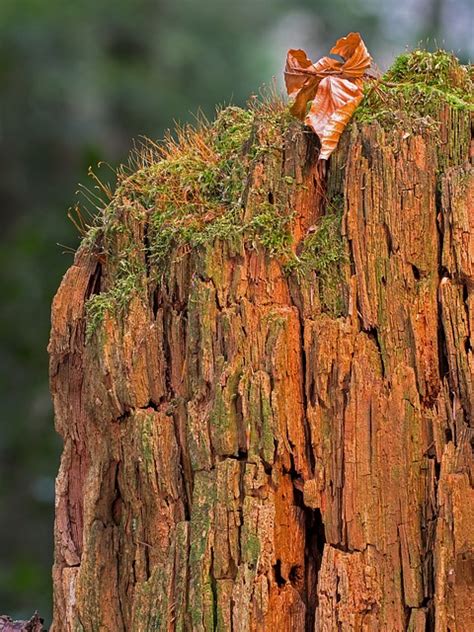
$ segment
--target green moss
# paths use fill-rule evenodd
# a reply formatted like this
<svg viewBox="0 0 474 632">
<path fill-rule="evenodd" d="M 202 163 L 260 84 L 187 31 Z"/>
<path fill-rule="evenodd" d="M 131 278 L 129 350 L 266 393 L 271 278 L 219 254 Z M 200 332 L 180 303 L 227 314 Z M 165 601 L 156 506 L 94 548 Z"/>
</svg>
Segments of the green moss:
<svg viewBox="0 0 474 632">
<path fill-rule="evenodd" d="M 190 589 L 189 601 L 188 605 L 193 629 L 214 629 L 214 614 L 212 580 L 209 570 L 210 556 L 210 545 L 212 514 L 217 498 L 216 481 L 215 472 L 200 471 L 195 473 L 190 531 L 189 563 L 190 573 L 189 583 Z M 207 621 L 212 626 L 208 628 L 202 627 Z"/>
<path fill-rule="evenodd" d="M 229 107 L 220 111 L 213 125 L 215 136 L 215 145 L 218 152 L 223 156 L 238 152 L 247 144 L 251 145 L 251 136 L 254 120 L 254 115 L 252 111 L 243 109 L 236 107 Z"/>
<path fill-rule="evenodd" d="M 275 443 L 273 421 L 273 414 L 270 401 L 261 390 L 261 436 L 262 458 L 266 464 L 272 464 L 274 459 Z"/>
<path fill-rule="evenodd" d="M 280 254 L 290 241 L 290 218 L 283 215 L 281 206 L 265 204 L 255 212 L 250 220 L 243 223 L 244 194 L 250 183 L 253 167 L 257 160 L 264 160 L 265 155 L 283 149 L 283 137 L 289 125 L 294 123 L 282 102 L 271 102 L 249 110 L 233 107 L 222 110 L 212 124 L 204 124 L 195 129 L 178 130 L 176 139 L 170 139 L 130 175 L 125 170 L 121 173 L 115 196 L 105 210 L 99 224 L 94 226 L 84 240 L 84 245 L 91 248 L 103 240 L 104 235 L 119 231 L 123 220 L 123 200 L 142 213 L 148 223 L 147 248 L 150 263 L 161 274 L 165 271 L 173 257 L 179 256 L 179 252 L 213 243 L 216 239 L 224 239 L 239 247 L 243 238 L 251 242 L 258 241 L 273 255 Z M 113 248 L 110 243 L 101 246 L 108 255 Z M 286 180 L 281 179 L 285 186 L 290 186 Z"/>
<path fill-rule="evenodd" d="M 103 323 L 107 312 L 116 317 L 121 317 L 133 296 L 139 292 L 142 284 L 142 278 L 144 271 L 142 267 L 125 258 L 119 260 L 113 283 L 109 290 L 91 296 L 86 302 L 86 339 L 89 340 L 95 332 L 99 330 Z"/>
<path fill-rule="evenodd" d="M 294 215 L 269 203 L 265 203 L 259 207 L 258 211 L 252 218 L 246 227 L 247 233 L 254 236 L 255 239 L 264 246 L 271 256 L 283 256 L 288 255 L 292 240 L 291 230 L 291 223 Z"/>
<path fill-rule="evenodd" d="M 220 112 L 215 122 L 200 133 L 190 134 L 187 147 L 185 141 L 180 149 L 155 166 L 147 175 L 153 182 L 148 188 L 148 204 L 153 204 L 150 215 L 149 252 L 151 261 L 159 268 L 165 267 L 176 247 L 197 247 L 218 239 L 238 240 L 242 228 L 238 222 L 238 213 L 249 161 L 248 150 L 252 143 L 253 112 L 233 107 Z"/>
<path fill-rule="evenodd" d="M 216 454 L 223 455 L 233 454 L 237 456 L 238 448 L 238 435 L 239 413 L 237 409 L 238 389 L 242 371 L 240 363 L 237 363 L 234 369 L 228 372 L 225 385 L 217 385 L 212 409 L 210 415 L 209 421 L 212 443 Z M 226 365 L 224 357 L 220 356 L 217 361 L 222 371 Z"/>
<path fill-rule="evenodd" d="M 430 52 L 418 49 L 398 56 L 391 67 L 386 74 L 386 79 L 395 82 L 402 82 L 409 81 L 431 85 L 440 87 L 445 86 L 448 90 L 459 88 L 467 90 L 466 82 L 470 81 L 467 70 L 461 66 L 456 58 L 453 54 L 443 50 L 438 50 L 434 52 Z"/>
<path fill-rule="evenodd" d="M 253 247 L 261 247 L 284 263 L 286 271 L 306 275 L 316 274 L 323 309 L 334 316 L 343 311 L 342 289 L 345 252 L 341 231 L 342 201 L 333 200 L 315 230 L 306 237 L 297 253 L 293 253 L 292 234 L 293 214 L 288 211 L 288 192 L 298 186 L 291 174 L 279 177 L 285 136 L 290 127 L 300 125 L 289 114 L 285 105 L 273 103 L 247 110 L 231 106 L 221 111 L 213 123 L 178 131 L 176 139 L 169 139 L 164 146 L 153 151 L 129 172 L 122 170 L 114 197 L 84 240 L 84 247 L 96 249 L 107 258 L 108 277 L 105 291 L 91 297 L 87 303 L 87 337 L 100 328 L 107 312 L 119 316 L 136 292 L 142 290 L 143 265 L 135 263 L 144 255 L 133 251 L 137 248 L 135 220 L 146 225 L 145 253 L 151 280 L 166 274 L 172 261 L 194 249 L 209 249 L 217 240 L 226 241 L 234 251 L 239 251 L 244 243 Z M 441 104 L 446 102 L 454 109 L 463 110 L 471 106 L 470 90 L 472 83 L 467 71 L 448 53 L 416 51 L 398 57 L 376 90 L 372 90 L 356 113 L 356 121 L 378 120 L 385 125 L 398 125 L 402 116 L 413 121 L 432 117 L 433 122 Z M 254 169 L 257 163 L 263 169 L 265 185 L 271 187 L 272 199 L 267 201 L 267 192 L 255 190 Z M 248 190 L 254 186 L 251 203 L 247 199 Z"/>
<path fill-rule="evenodd" d="M 327 207 L 326 214 L 322 216 L 314 230 L 304 240 L 298 253 L 288 261 L 285 267 L 287 272 L 305 276 L 315 273 L 318 281 L 321 306 L 323 310 L 334 316 L 340 315 L 343 310 L 342 288 L 343 284 L 343 266 L 347 259 L 345 247 L 341 231 L 343 208 L 343 199 L 337 195 Z"/>
<path fill-rule="evenodd" d="M 440 50 L 432 53 L 422 50 L 417 50 L 400 55 L 375 89 L 370 85 L 366 85 L 366 97 L 355 113 L 354 121 L 366 122 L 379 121 L 385 128 L 391 128 L 403 121 L 404 125 L 415 124 L 425 117 L 436 119 L 442 106 L 447 105 L 457 111 L 472 111 L 474 107 L 473 96 L 473 83 L 467 68 L 460 65 L 453 54 Z"/>
<path fill-rule="evenodd" d="M 143 420 L 141 431 L 141 451 L 146 467 L 150 472 L 154 472 L 153 440 L 153 426 L 155 422 L 153 415 L 147 415 Z"/>
<path fill-rule="evenodd" d="M 274 436 L 273 413 L 270 400 L 270 393 L 269 378 L 267 375 L 268 384 L 265 383 L 265 377 L 262 381 L 262 374 L 257 374 L 251 378 L 248 395 L 250 438 L 249 458 L 259 454 L 266 465 L 273 465 L 275 451 Z"/>
<path fill-rule="evenodd" d="M 244 561 L 248 563 L 251 567 L 256 568 L 260 554 L 261 548 L 260 541 L 257 535 L 250 533 L 246 533 L 242 543 L 242 556 Z"/>
<path fill-rule="evenodd" d="M 270 256 L 279 258 L 288 272 L 310 275 L 316 272 L 322 308 L 330 314 L 337 315 L 343 311 L 342 288 L 345 253 L 341 229 L 341 208 L 334 210 L 334 200 L 314 231 L 307 236 L 295 256 L 292 240 L 293 214 L 288 209 L 289 193 L 299 187 L 292 174 L 283 174 L 282 156 L 287 132 L 302 128 L 283 103 L 274 100 L 246 109 L 231 106 L 219 112 L 215 121 L 179 130 L 162 145 L 152 143 L 137 154 L 131 167 L 120 169 L 115 193 L 85 238 L 83 245 L 100 253 L 107 261 L 107 278 L 103 292 L 90 298 L 87 304 L 87 333 L 89 337 L 100 328 L 107 313 L 120 314 L 137 291 L 144 292 L 143 269 L 146 260 L 148 277 L 153 283 L 167 274 L 171 264 L 188 252 L 199 249 L 208 256 L 217 240 L 228 242 L 233 252 L 239 252 L 243 245 L 264 248 Z M 453 55 L 443 51 L 429 52 L 417 50 L 399 56 L 380 83 L 366 86 L 366 95 L 353 120 L 361 122 L 377 121 L 387 129 L 410 131 L 421 125 L 438 129 L 441 110 L 447 105 L 454 114 L 448 146 L 450 164 L 462 159 L 466 152 L 464 134 L 456 134 L 456 129 L 464 129 L 473 106 L 473 80 L 468 69 L 460 65 Z M 143 250 L 139 253 L 137 225 L 146 228 Z M 439 154 L 440 170 L 448 159 Z M 258 190 L 259 180 L 271 191 Z"/>
<path fill-rule="evenodd" d="M 177 138 L 168 138 L 162 146 L 151 145 L 136 157 L 131 169 L 123 168 L 118 172 L 118 182 L 115 193 L 83 240 L 83 247 L 94 251 L 107 261 L 107 278 L 102 292 L 91 297 L 86 304 L 87 338 L 99 330 L 107 313 L 119 317 L 135 293 L 147 290 L 143 286 L 144 267 L 146 262 L 149 280 L 155 282 L 166 274 L 172 262 L 191 250 L 208 249 L 218 240 L 227 242 L 235 253 L 240 251 L 244 242 L 252 247 L 262 246 L 272 256 L 288 257 L 291 252 L 291 227 L 293 216 L 285 211 L 287 193 L 293 179 L 275 177 L 276 172 L 280 172 L 285 133 L 290 125 L 296 125 L 281 102 L 269 102 L 247 110 L 231 107 L 221 110 L 213 123 L 176 131 Z M 267 191 L 252 199 L 252 212 L 246 212 L 246 198 L 257 162 L 267 174 L 268 185 L 275 189 L 273 203 L 266 202 Z M 139 249 L 137 239 L 137 224 L 146 228 L 144 252 Z"/>
</svg>

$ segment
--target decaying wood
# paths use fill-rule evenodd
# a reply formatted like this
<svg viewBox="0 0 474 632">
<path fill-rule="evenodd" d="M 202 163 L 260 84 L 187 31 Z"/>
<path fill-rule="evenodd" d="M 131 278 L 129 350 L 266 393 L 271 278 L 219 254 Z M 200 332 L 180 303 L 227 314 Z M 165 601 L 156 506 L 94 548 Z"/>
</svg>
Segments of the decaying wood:
<svg viewBox="0 0 474 632">
<path fill-rule="evenodd" d="M 234 251 L 223 241 L 175 260 L 168 276 L 145 297 L 134 297 L 122 319 L 107 315 L 101 335 L 86 341 L 84 303 L 107 272 L 107 264 L 82 247 L 54 299 L 51 341 L 51 378 L 57 428 L 65 443 L 57 484 L 54 580 L 54 631 L 295 631 L 463 631 L 474 630 L 474 473 L 472 420 L 474 371 L 474 187 L 468 153 L 470 126 L 467 114 L 443 110 L 441 137 L 428 125 L 417 132 L 385 131 L 377 123 L 351 129 L 334 155 L 324 187 L 344 200 L 343 235 L 348 257 L 344 264 L 343 315 L 336 318 L 323 309 L 317 278 L 284 275 L 279 258 L 271 258 L 260 248 Z M 285 176 L 292 177 L 286 206 L 297 211 L 295 238 L 299 241 L 324 211 L 321 174 L 312 137 L 299 131 L 286 139 L 284 151 L 273 157 L 271 175 L 256 165 L 246 213 Z M 136 252 L 143 251 L 144 223 L 135 222 Z"/>
</svg>

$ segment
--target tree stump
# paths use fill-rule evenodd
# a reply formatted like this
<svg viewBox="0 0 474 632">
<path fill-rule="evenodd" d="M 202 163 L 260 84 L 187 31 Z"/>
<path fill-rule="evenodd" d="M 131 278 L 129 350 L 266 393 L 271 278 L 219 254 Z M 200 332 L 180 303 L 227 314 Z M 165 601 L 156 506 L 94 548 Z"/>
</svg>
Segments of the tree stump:
<svg viewBox="0 0 474 632">
<path fill-rule="evenodd" d="M 392 72 L 401 84 L 369 97 L 341 141 L 327 168 L 318 158 L 317 138 L 289 117 L 283 104 L 266 103 L 248 111 L 230 107 L 219 114 L 214 124 L 182 132 L 163 149 L 142 148 L 131 171 L 124 170 L 100 221 L 84 240 L 54 299 L 49 350 L 56 425 L 65 442 L 56 490 L 53 632 L 248 631 L 473 631 L 474 546 L 473 429 L 474 242 L 473 181 L 469 158 L 472 119 L 460 95 L 470 85 L 467 72 L 445 53 L 405 55 Z"/>
</svg>

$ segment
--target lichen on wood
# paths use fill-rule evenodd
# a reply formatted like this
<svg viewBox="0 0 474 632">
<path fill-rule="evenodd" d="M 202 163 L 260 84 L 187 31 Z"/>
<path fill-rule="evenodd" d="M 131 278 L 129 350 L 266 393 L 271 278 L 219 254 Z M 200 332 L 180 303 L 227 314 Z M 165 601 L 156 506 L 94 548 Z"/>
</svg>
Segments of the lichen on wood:
<svg viewBox="0 0 474 632">
<path fill-rule="evenodd" d="M 469 154 L 468 73 L 447 54 L 415 53 L 401 57 L 391 71 L 387 101 L 412 98 L 406 82 L 456 96 L 464 107 L 448 97 L 429 111 L 415 111 L 407 128 L 381 114 L 377 95 L 368 96 L 325 170 L 320 162 L 316 137 L 291 118 L 282 102 L 222 110 L 214 123 L 183 131 L 161 148 L 151 144 L 140 151 L 131 170 L 122 169 L 115 192 L 78 251 L 54 300 L 50 346 L 52 387 L 57 429 L 65 441 L 56 491 L 53 631 L 211 631 L 408 630 L 465 631 L 474 626 L 470 597 L 473 586 L 473 397 L 474 265 L 473 182 Z"/>
</svg>

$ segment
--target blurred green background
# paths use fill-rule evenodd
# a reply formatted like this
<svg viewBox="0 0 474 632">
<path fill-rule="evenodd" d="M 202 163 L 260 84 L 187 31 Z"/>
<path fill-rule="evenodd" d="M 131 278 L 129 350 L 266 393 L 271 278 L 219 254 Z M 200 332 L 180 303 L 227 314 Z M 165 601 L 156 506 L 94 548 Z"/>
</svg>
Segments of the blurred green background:
<svg viewBox="0 0 474 632">
<path fill-rule="evenodd" d="M 73 257 L 68 250 L 78 247 L 77 233 L 65 214 L 74 201 L 79 182 L 87 183 L 87 167 L 103 160 L 113 166 L 126 159 L 132 139 L 144 135 L 158 139 L 174 120 L 184 122 L 200 109 L 212 117 L 216 104 L 241 104 L 264 83 L 280 80 L 287 48 L 304 47 L 313 59 L 325 54 L 338 37 L 359 30 L 380 67 L 384 70 L 396 54 L 424 40 L 454 50 L 465 63 L 473 53 L 471 1 L 467 0 L 398 0 L 394 6 L 373 0 L 241 0 L 237 2 L 210 0 L 0 0 L 0 217 L 2 223 L 0 257 L 0 390 L 1 412 L 0 439 L 0 611 L 22 619 L 37 609 L 50 622 L 54 485 L 61 445 L 54 432 L 48 387 L 46 346 L 48 341 L 50 303 L 61 278 Z M 113 174 L 105 170 L 103 178 L 113 180 Z"/>
</svg>

